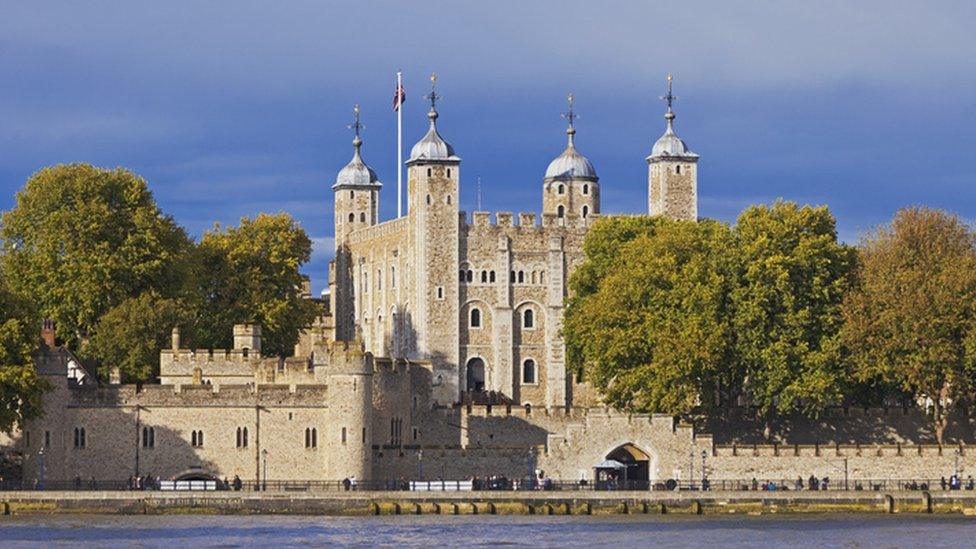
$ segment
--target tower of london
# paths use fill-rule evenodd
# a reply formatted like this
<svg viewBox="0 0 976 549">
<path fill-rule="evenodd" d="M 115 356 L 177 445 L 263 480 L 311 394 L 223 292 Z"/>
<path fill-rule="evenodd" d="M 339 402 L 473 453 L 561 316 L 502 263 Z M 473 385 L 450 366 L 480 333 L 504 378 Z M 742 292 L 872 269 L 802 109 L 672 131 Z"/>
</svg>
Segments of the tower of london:
<svg viewBox="0 0 976 549">
<path fill-rule="evenodd" d="M 775 444 L 743 451 L 736 443 L 721 445 L 671 415 L 630 413 L 605 406 L 591 384 L 567 368 L 561 328 L 567 301 L 569 277 L 584 259 L 583 239 L 601 214 L 601 181 L 594 165 L 579 149 L 571 96 L 565 147 L 540 174 L 541 212 L 461 212 L 462 159 L 438 127 L 437 94 L 430 93 L 427 132 L 412 146 L 407 164 L 407 214 L 381 221 L 378 208 L 383 185 L 365 160 L 357 107 L 352 159 L 334 177 L 335 256 L 329 267 L 329 287 L 316 322 L 302 331 L 293 356 L 285 358 L 262 355 L 262 326 L 243 324 L 233 327 L 233 349 L 185 349 L 179 328 L 174 326 L 169 348 L 161 350 L 159 384 L 122 384 L 116 376 L 100 380 L 66 347 L 58 345 L 53 324 L 45 321 L 34 365 L 50 389 L 43 397 L 44 415 L 0 436 L 0 452 L 19 456 L 27 485 L 84 478 L 102 484 L 147 474 L 174 480 L 239 478 L 253 486 L 269 482 L 307 489 L 310 483 L 369 482 L 371 487 L 402 486 L 403 479 L 464 479 L 498 474 L 511 478 L 550 478 L 582 484 L 623 468 L 630 487 L 664 489 L 670 480 L 692 479 L 698 458 L 713 479 L 794 478 L 799 474 L 833 475 L 830 459 L 840 456 L 863 478 L 884 478 L 894 470 L 933 475 L 947 467 L 952 454 L 898 446 L 863 449 L 860 444 L 792 445 L 788 451 Z M 691 222 L 698 220 L 698 157 L 677 134 L 669 80 L 664 132 L 651 146 L 647 161 L 647 214 Z"/>
</svg>

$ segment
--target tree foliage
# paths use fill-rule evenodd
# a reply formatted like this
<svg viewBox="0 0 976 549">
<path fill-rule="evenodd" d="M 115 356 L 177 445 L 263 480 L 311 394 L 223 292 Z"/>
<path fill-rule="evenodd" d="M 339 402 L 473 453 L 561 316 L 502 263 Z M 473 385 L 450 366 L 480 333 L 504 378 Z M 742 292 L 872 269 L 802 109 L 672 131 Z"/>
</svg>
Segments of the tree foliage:
<svg viewBox="0 0 976 549">
<path fill-rule="evenodd" d="M 855 250 L 837 241 L 834 218 L 826 207 L 799 206 L 794 203 L 779 201 L 770 206 L 752 206 L 739 215 L 734 231 L 740 278 L 732 295 L 737 358 L 743 367 L 751 400 L 765 414 L 799 411 L 815 416 L 824 406 L 841 400 L 845 386 L 846 373 L 841 355 L 838 334 L 842 324 L 841 303 L 850 283 L 857 256 Z"/>
<path fill-rule="evenodd" d="M 103 315 L 97 326 L 87 351 L 99 361 L 99 377 L 107 380 L 113 367 L 119 367 L 123 383 L 153 381 L 159 374 L 159 351 L 169 346 L 172 329 L 179 326 L 186 333 L 191 316 L 182 303 L 176 300 L 161 298 L 153 293 L 148 292 L 137 297 L 127 299 Z"/>
<path fill-rule="evenodd" d="M 857 376 L 862 380 L 879 379 L 897 384 L 904 390 L 930 403 L 937 437 L 941 443 L 947 420 L 947 408 L 971 395 L 976 368 L 976 236 L 958 217 L 942 211 L 923 208 L 908 208 L 898 212 L 890 225 L 881 228 L 862 241 L 856 289 L 849 294 L 843 306 L 845 323 L 842 335 Z"/>
<path fill-rule="evenodd" d="M 82 163 L 46 168 L 33 175 L 16 197 L 16 207 L 3 214 L 0 230 L 4 250 L 2 267 L 11 288 L 17 294 L 30 295 L 43 315 L 56 321 L 61 338 L 74 347 L 89 336 L 102 315 L 128 298 L 150 290 L 169 295 L 176 291 L 184 274 L 180 265 L 190 247 L 190 241 L 182 228 L 159 210 L 143 179 L 124 169 L 105 170 Z"/>
<path fill-rule="evenodd" d="M 37 317 L 27 301 L 14 294 L 6 287 L 4 279 L 0 275 L 0 432 L 8 432 L 16 425 L 22 424 L 24 420 L 38 416 L 41 411 L 41 397 L 45 387 L 43 383 L 36 374 L 33 364 L 32 354 L 36 349 L 39 342 Z"/>
<path fill-rule="evenodd" d="M 311 242 L 304 230 L 286 213 L 272 215 L 262 214 L 253 219 L 243 218 L 239 227 L 215 228 L 204 235 L 198 247 L 195 263 L 197 270 L 193 279 L 197 314 L 197 332 L 201 345 L 216 347 L 230 347 L 233 324 L 258 323 L 262 325 L 262 354 L 286 356 L 291 354 L 301 329 L 310 325 L 317 314 L 317 306 L 310 300 L 302 298 L 300 290 L 304 281 L 298 268 L 311 258 Z"/>
<path fill-rule="evenodd" d="M 731 332 L 728 297 L 734 278 L 729 253 L 732 241 L 728 227 L 713 221 L 694 222 L 624 218 L 598 221 L 587 238 L 588 252 L 594 252 L 571 278 L 574 298 L 566 313 L 564 327 L 571 364 L 582 366 L 610 405 L 633 411 L 682 413 L 694 406 L 702 394 L 708 395 L 722 377 L 729 362 Z"/>
</svg>

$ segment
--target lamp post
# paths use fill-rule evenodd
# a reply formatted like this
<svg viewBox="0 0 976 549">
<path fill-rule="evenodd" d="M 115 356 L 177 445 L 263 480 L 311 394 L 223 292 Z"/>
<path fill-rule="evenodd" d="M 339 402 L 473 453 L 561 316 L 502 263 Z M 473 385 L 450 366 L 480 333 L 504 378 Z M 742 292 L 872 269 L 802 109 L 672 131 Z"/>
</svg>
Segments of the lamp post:
<svg viewBox="0 0 976 549">
<path fill-rule="evenodd" d="M 954 474 L 958 479 L 959 471 L 959 467 L 960 449 L 957 448 L 954 453 L 955 454 L 954 459 L 955 459 L 954 468 Z"/>
<path fill-rule="evenodd" d="M 39 463 L 39 471 L 37 488 L 40 490 L 43 490 L 44 486 L 45 466 L 44 461 L 44 449 L 45 448 L 41 447 L 38 453 Z"/>
<path fill-rule="evenodd" d="M 689 490 L 694 490 L 694 475 L 693 471 L 695 458 L 696 456 L 694 451 L 692 450 L 689 455 L 690 457 L 689 477 Z"/>
<path fill-rule="evenodd" d="M 262 491 L 267 491 L 267 471 L 268 459 L 267 457 L 268 453 L 267 449 L 263 449 L 261 453 L 263 458 L 263 480 Z"/>
<path fill-rule="evenodd" d="M 706 458 L 707 454 L 705 450 L 702 450 L 701 453 L 702 464 L 701 469 L 701 486 L 703 491 L 705 490 L 706 478 Z"/>
<path fill-rule="evenodd" d="M 418 468 L 419 480 L 424 480 L 423 467 L 423 451 L 421 448 L 418 452 Z"/>
</svg>

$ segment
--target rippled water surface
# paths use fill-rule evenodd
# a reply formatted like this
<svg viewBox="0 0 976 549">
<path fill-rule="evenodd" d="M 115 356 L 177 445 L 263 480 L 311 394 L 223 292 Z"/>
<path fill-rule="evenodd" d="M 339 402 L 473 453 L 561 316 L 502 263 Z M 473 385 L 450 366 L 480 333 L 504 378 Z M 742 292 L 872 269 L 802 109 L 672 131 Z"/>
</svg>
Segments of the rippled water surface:
<svg viewBox="0 0 976 549">
<path fill-rule="evenodd" d="M 99 547 L 223 547 L 304 547 L 330 545 L 454 547 L 500 545 L 556 547 L 612 545 L 616 546 L 699 547 L 973 547 L 976 543 L 976 519 L 964 517 L 911 516 L 721 517 L 676 517 L 646 516 L 590 517 L 413 516 L 356 518 L 257 516 L 76 516 L 0 517 L 0 547 L 94 546 Z"/>
</svg>

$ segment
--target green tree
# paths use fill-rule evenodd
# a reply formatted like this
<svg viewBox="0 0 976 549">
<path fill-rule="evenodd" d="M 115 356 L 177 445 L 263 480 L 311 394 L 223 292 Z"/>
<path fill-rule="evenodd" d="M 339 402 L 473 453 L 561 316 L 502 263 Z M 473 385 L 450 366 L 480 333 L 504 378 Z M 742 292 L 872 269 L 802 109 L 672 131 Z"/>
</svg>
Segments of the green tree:
<svg viewBox="0 0 976 549">
<path fill-rule="evenodd" d="M 41 379 L 37 376 L 33 363 L 32 353 L 36 350 L 39 342 L 38 331 L 40 324 L 28 303 L 11 292 L 5 285 L 4 279 L 0 275 L 0 432 L 9 432 L 17 425 L 22 425 L 24 420 L 41 415 L 41 399 L 45 386 Z"/>
<path fill-rule="evenodd" d="M 105 170 L 82 163 L 45 168 L 33 175 L 16 197 L 16 207 L 3 214 L 0 232 L 4 252 L 2 268 L 12 290 L 19 295 L 30 295 L 43 315 L 54 320 L 64 341 L 76 349 L 89 336 L 102 315 L 129 297 L 153 290 L 168 296 L 179 288 L 185 275 L 180 265 L 192 243 L 172 218 L 161 213 L 142 178 L 124 169 Z"/>
<path fill-rule="evenodd" d="M 123 383 L 154 381 L 159 376 L 159 354 L 161 349 L 168 347 L 173 327 L 181 327 L 186 334 L 191 316 L 179 301 L 161 298 L 150 292 L 124 301 L 103 315 L 97 326 L 87 350 L 90 355 L 99 361 L 99 376 L 103 379 L 108 379 L 111 368 L 118 366 Z"/>
<path fill-rule="evenodd" d="M 733 248 L 730 230 L 718 221 L 689 222 L 660 219 L 601 220 L 586 237 L 588 246 L 601 252 L 588 257 L 570 280 L 575 295 L 567 310 L 563 328 L 572 365 L 582 366 L 610 405 L 634 411 L 676 413 L 688 412 L 700 401 L 705 407 L 712 403 L 709 397 L 723 378 L 730 374 L 731 329 L 728 296 L 735 281 L 730 252 Z"/>
<path fill-rule="evenodd" d="M 801 412 L 814 416 L 825 406 L 842 399 L 846 378 L 838 336 L 842 324 L 841 303 L 850 285 L 857 254 L 853 249 L 837 242 L 834 218 L 826 207 L 799 206 L 795 203 L 779 201 L 770 206 L 753 206 L 740 213 L 734 232 L 741 279 L 733 295 L 736 354 L 744 369 L 747 389 L 766 420 L 766 435 L 770 436 L 770 418 L 775 413 Z"/>
<path fill-rule="evenodd" d="M 894 383 L 906 392 L 930 402 L 936 437 L 941 444 L 951 406 L 971 396 L 976 362 L 976 236 L 959 218 L 944 211 L 922 208 L 908 208 L 898 212 L 890 225 L 880 228 L 862 241 L 856 289 L 848 295 L 843 308 L 845 321 L 842 338 L 858 378 L 863 381 L 877 378 Z"/>
<path fill-rule="evenodd" d="M 301 329 L 310 326 L 318 311 L 313 301 L 301 297 L 302 277 L 298 268 L 311 258 L 311 242 L 304 230 L 286 213 L 272 215 L 261 214 L 254 219 L 242 218 L 240 226 L 222 229 L 218 226 L 205 234 L 197 248 L 196 266 L 198 271 L 193 278 L 198 303 L 196 325 L 200 343 L 206 346 L 227 348 L 232 344 L 232 325 L 242 323 L 258 323 L 262 325 L 262 353 L 268 355 L 287 356 L 291 354 Z"/>
</svg>

